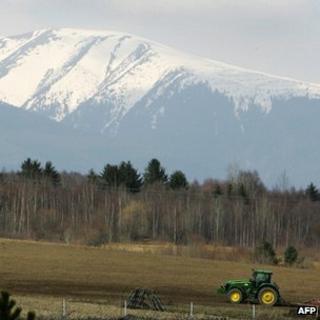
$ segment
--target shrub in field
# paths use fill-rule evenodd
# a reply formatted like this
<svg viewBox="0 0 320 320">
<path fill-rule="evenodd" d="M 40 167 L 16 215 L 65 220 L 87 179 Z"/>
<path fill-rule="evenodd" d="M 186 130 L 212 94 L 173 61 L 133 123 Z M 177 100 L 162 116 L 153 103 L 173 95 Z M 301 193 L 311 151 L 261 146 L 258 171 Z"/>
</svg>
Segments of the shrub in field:
<svg viewBox="0 0 320 320">
<path fill-rule="evenodd" d="M 263 242 L 263 243 L 259 245 L 255 248 L 254 257 L 257 262 L 262 263 L 274 264 L 278 264 L 278 259 L 277 259 L 275 251 L 270 243 L 266 241 Z"/>
<path fill-rule="evenodd" d="M 109 238 L 108 234 L 103 230 L 98 230 L 92 234 L 87 241 L 87 245 L 92 246 L 99 247 L 104 245 L 108 243 L 110 239 Z"/>
<path fill-rule="evenodd" d="M 11 299 L 10 294 L 7 292 L 1 292 L 0 301 L 0 319 L 3 320 L 21 320 L 21 313 L 22 309 L 20 307 L 16 307 L 16 303 L 15 300 Z M 36 315 L 32 312 L 28 312 L 27 316 L 27 320 L 34 320 Z"/>
<path fill-rule="evenodd" d="M 284 257 L 285 263 L 288 265 L 292 265 L 297 261 L 298 257 L 298 253 L 297 249 L 293 246 L 288 246 L 286 250 L 285 249 Z"/>
</svg>

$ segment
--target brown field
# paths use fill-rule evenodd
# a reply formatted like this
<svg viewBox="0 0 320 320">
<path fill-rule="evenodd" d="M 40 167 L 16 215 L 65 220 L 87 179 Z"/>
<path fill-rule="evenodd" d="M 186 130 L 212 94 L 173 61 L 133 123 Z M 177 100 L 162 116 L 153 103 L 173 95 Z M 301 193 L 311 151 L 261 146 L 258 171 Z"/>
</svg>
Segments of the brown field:
<svg viewBox="0 0 320 320">
<path fill-rule="evenodd" d="M 90 305 L 97 302 L 101 312 L 103 305 L 114 305 L 115 313 L 119 312 L 120 301 L 125 298 L 132 288 L 145 287 L 155 289 L 160 295 L 164 303 L 170 306 L 172 310 L 185 306 L 192 301 L 204 311 L 206 305 L 209 313 L 222 314 L 227 311 L 230 315 L 236 315 L 248 312 L 249 305 L 231 306 L 225 302 L 225 298 L 216 294 L 216 289 L 224 279 L 247 277 L 255 265 L 243 262 L 229 261 L 223 261 L 158 254 L 153 252 L 150 247 L 145 251 L 142 246 L 118 245 L 102 248 L 97 248 L 25 241 L 9 240 L 2 239 L 0 243 L 0 288 L 8 290 L 15 295 L 23 306 L 34 309 L 40 306 L 42 311 L 47 308 L 46 304 L 52 308 L 56 305 L 60 305 L 62 297 L 66 297 L 73 304 L 80 303 Z M 259 266 L 274 270 L 274 279 L 280 286 L 283 298 L 291 302 L 301 302 L 320 296 L 319 290 L 320 280 L 320 266 L 316 264 L 310 269 L 301 269 L 281 267 Z M 281 311 L 285 308 L 273 308 Z"/>
</svg>

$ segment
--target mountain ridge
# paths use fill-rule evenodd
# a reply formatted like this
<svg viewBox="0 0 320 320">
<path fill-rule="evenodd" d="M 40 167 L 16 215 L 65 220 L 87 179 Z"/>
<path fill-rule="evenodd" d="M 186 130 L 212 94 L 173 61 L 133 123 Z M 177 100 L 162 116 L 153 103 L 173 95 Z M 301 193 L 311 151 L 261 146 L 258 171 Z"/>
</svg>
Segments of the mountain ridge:
<svg viewBox="0 0 320 320">
<path fill-rule="evenodd" d="M 168 75 L 174 72 L 180 72 L 183 77 L 181 84 L 182 89 L 187 84 L 207 83 L 213 91 L 223 93 L 233 101 L 236 111 L 245 110 L 252 104 L 260 105 L 266 112 L 270 111 L 273 99 L 278 97 L 286 98 L 305 96 L 320 99 L 320 85 L 267 74 L 192 55 L 182 53 L 176 50 L 149 40 L 124 33 L 109 31 L 100 31 L 62 28 L 64 29 L 45 29 L 16 37 L 0 39 L 0 100 L 16 106 L 42 113 L 60 122 L 68 115 L 77 110 L 80 105 L 92 100 L 100 104 L 112 99 L 115 105 L 112 111 L 116 121 L 144 97 L 162 80 L 166 80 Z M 11 84 L 20 82 L 13 91 Z M 29 72 L 28 80 L 24 75 Z"/>
<path fill-rule="evenodd" d="M 318 178 L 320 184 L 320 154 L 315 137 L 319 135 L 320 103 L 320 85 L 283 77 L 274 76 L 183 53 L 176 50 L 136 36 L 110 31 L 86 31 L 75 29 L 47 29 L 19 36 L 0 39 L 0 99 L 26 113 L 25 124 L 21 121 L 17 127 L 14 115 L 0 120 L 4 124 L 2 132 L 8 132 L 6 141 L 0 140 L 1 159 L 7 163 L 20 163 L 26 155 L 46 161 L 50 155 L 59 168 L 72 168 L 76 170 L 95 169 L 99 171 L 106 162 L 115 163 L 122 160 L 131 160 L 141 171 L 151 158 L 158 157 L 169 170 L 182 169 L 190 179 L 223 178 L 230 163 L 237 163 L 241 169 L 258 171 L 270 187 L 285 170 L 295 186 L 301 186 Z M 25 132 L 31 141 L 33 135 L 37 137 L 31 146 L 20 144 L 19 139 Z M 39 117 L 48 125 L 31 126 L 32 116 Z M 5 148 L 11 147 L 13 151 L 9 159 Z M 8 122 L 14 123 L 14 131 L 5 126 Z M 18 150 L 13 148 L 17 143 L 22 147 Z M 54 146 L 50 150 L 46 139 Z"/>
</svg>

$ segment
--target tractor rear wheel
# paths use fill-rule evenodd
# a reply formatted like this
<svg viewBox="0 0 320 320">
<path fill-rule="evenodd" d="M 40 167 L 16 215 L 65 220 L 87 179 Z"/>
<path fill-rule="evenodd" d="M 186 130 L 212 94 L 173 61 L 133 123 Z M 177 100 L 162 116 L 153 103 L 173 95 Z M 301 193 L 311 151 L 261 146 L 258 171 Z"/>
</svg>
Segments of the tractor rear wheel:
<svg viewBox="0 0 320 320">
<path fill-rule="evenodd" d="M 259 303 L 267 306 L 271 306 L 275 305 L 278 300 L 279 297 L 277 291 L 274 289 L 270 287 L 266 287 L 264 288 L 263 288 L 259 291 L 258 296 Z"/>
<path fill-rule="evenodd" d="M 228 293 L 227 295 L 228 297 L 230 302 L 236 304 L 237 304 L 241 303 L 243 299 L 243 295 L 241 291 L 242 290 L 240 290 L 236 288 L 233 288 L 235 289 L 231 289 Z"/>
</svg>

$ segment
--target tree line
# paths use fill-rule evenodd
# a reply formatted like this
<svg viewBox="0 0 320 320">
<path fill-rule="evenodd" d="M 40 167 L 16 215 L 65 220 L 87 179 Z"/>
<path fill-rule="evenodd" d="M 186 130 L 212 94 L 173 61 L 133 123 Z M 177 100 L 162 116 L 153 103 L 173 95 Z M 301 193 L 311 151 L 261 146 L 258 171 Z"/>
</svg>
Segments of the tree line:
<svg viewBox="0 0 320 320">
<path fill-rule="evenodd" d="M 26 159 L 18 172 L 1 172 L 0 177 L 0 236 L 72 242 L 74 241 L 97 245 L 110 242 L 153 240 L 168 241 L 178 244 L 187 244 L 197 241 L 234 246 L 255 247 L 263 241 L 268 241 L 276 248 L 290 245 L 320 247 L 320 193 L 314 184 L 310 184 L 306 190 L 269 190 L 262 182 L 257 172 L 236 170 L 224 181 L 209 179 L 201 183 L 188 181 L 185 174 L 179 170 L 169 175 L 158 159 L 152 159 L 147 165 L 142 175 L 130 162 L 122 162 L 116 165 L 107 164 L 99 174 L 92 170 L 87 174 L 58 172 L 52 163 L 48 162 L 43 165 L 37 160 Z"/>
</svg>

